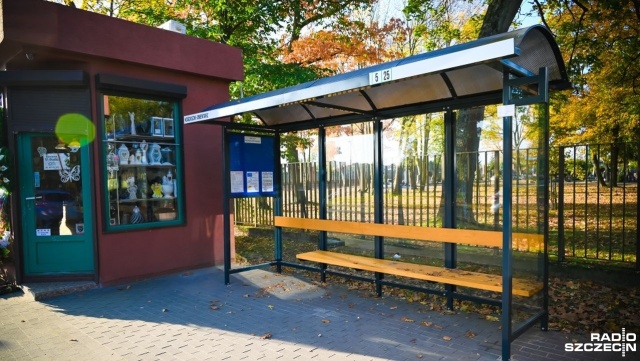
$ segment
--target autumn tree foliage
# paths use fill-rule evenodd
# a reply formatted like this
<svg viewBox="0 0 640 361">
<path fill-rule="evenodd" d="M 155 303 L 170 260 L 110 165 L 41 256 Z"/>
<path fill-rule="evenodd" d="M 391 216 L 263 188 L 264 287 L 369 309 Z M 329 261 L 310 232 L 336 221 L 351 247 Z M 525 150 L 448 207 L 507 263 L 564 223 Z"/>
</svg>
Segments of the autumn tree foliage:
<svg viewBox="0 0 640 361">
<path fill-rule="evenodd" d="M 610 186 L 614 186 L 618 177 L 620 152 L 624 149 L 622 143 L 637 142 L 640 136 L 640 1 L 634 0 L 583 1 L 549 1 L 539 5 L 540 12 L 544 14 L 546 22 L 554 31 L 567 65 L 573 89 L 557 96 L 551 118 L 552 142 L 559 145 L 586 143 L 611 144 L 611 153 L 600 159 L 592 159 L 597 170 L 603 162 L 612 172 Z M 637 152 L 637 147 L 626 147 L 626 149 Z M 627 158 L 638 158 L 636 154 L 628 154 Z M 601 173 L 597 172 L 601 182 L 605 184 Z"/>
<path fill-rule="evenodd" d="M 291 45 L 291 52 L 286 52 L 283 57 L 283 62 L 296 64 L 307 67 L 312 66 L 323 70 L 329 74 L 341 73 L 384 62 L 399 57 L 398 53 L 384 46 L 388 40 L 393 24 L 383 25 L 371 22 L 367 23 L 359 21 L 345 22 L 338 29 L 330 30 L 322 29 L 301 37 Z"/>
</svg>

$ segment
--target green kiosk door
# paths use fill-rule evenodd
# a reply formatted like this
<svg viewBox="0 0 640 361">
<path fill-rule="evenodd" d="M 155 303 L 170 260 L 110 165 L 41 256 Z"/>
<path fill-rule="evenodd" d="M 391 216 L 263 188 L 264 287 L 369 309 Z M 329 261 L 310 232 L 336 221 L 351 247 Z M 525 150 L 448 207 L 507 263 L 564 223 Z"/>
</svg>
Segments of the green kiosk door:
<svg viewBox="0 0 640 361">
<path fill-rule="evenodd" d="M 94 274 L 94 252 L 92 214 L 93 205 L 91 200 L 90 185 L 89 151 L 87 146 L 80 146 L 80 142 L 75 140 L 68 144 L 60 143 L 54 134 L 45 134 L 23 133 L 18 136 L 20 190 L 19 194 L 22 212 L 21 225 L 25 276 L 68 274 Z"/>
</svg>

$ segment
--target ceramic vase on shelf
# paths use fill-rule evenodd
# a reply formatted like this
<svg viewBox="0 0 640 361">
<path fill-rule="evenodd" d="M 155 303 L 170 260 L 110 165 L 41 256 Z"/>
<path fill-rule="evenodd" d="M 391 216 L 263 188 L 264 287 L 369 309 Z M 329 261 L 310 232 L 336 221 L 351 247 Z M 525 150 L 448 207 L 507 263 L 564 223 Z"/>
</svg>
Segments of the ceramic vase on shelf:
<svg viewBox="0 0 640 361">
<path fill-rule="evenodd" d="M 149 147 L 148 157 L 149 159 L 149 164 L 153 165 L 157 165 L 161 164 L 162 158 L 161 148 L 159 144 L 157 143 L 152 143 Z"/>
<path fill-rule="evenodd" d="M 131 222 L 132 224 L 136 224 L 144 222 L 144 218 L 138 206 L 134 206 L 131 218 Z"/>
<path fill-rule="evenodd" d="M 164 196 L 164 198 L 172 198 L 174 187 L 172 182 L 170 183 L 163 183 L 162 186 L 162 193 Z"/>
<path fill-rule="evenodd" d="M 173 162 L 172 149 L 168 147 L 165 147 L 161 149 L 162 159 L 162 164 L 170 165 L 174 163 Z"/>
<path fill-rule="evenodd" d="M 135 164 L 143 164 L 142 159 L 142 151 L 139 149 L 137 149 L 135 153 Z"/>
<path fill-rule="evenodd" d="M 169 184 L 163 184 L 162 187 L 162 192 L 164 196 L 164 198 L 173 198 L 173 196 L 172 196 L 174 188 L 172 183 L 167 183 Z"/>
<path fill-rule="evenodd" d="M 124 164 L 125 165 L 129 163 L 129 159 L 130 153 L 126 145 L 124 144 L 122 144 L 118 149 L 118 157 L 120 161 L 120 164 Z"/>
<path fill-rule="evenodd" d="M 173 179 L 171 171 L 170 171 L 166 174 L 168 175 L 163 176 L 162 191 L 164 198 L 172 198 L 174 189 L 174 186 Z"/>
</svg>

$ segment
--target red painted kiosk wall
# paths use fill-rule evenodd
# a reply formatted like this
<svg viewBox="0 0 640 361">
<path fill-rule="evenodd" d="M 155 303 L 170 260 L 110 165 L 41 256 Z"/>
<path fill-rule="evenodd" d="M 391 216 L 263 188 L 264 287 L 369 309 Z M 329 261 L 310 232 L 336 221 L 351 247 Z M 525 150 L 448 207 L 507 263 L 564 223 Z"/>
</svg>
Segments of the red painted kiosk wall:
<svg viewBox="0 0 640 361">
<path fill-rule="evenodd" d="M 101 111 L 97 100 L 101 93 L 96 87 L 96 74 L 112 74 L 137 80 L 180 85 L 186 87 L 187 93 L 181 104 L 183 114 L 195 113 L 214 103 L 227 101 L 229 97 L 229 82 L 243 79 L 242 56 L 239 49 L 173 32 L 129 22 L 53 3 L 36 0 L 1 0 L 3 39 L 0 39 L 0 59 L 8 71 L 81 70 L 88 75 L 91 94 L 92 119 L 100 130 Z M 95 278 L 103 285 L 120 283 L 156 275 L 223 263 L 222 164 L 221 128 L 209 125 L 193 125 L 182 128 L 185 211 L 185 224 L 176 226 L 128 231 L 110 232 L 105 228 L 103 172 L 102 163 L 103 151 L 100 136 L 92 143 L 95 211 L 95 248 L 97 265 Z M 28 60 L 27 53 L 35 55 Z"/>
</svg>

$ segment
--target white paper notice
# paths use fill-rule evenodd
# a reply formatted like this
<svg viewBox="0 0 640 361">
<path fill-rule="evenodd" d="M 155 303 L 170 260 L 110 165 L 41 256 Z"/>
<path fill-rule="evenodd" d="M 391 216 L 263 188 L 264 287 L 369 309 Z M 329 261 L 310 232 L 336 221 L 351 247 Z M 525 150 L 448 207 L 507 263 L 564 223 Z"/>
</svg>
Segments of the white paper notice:
<svg viewBox="0 0 640 361">
<path fill-rule="evenodd" d="M 259 192 L 259 172 L 253 171 L 247 171 L 246 174 L 247 174 L 246 179 L 247 177 L 247 193 L 255 193 Z"/>
<path fill-rule="evenodd" d="M 243 171 L 231 171 L 230 174 L 230 183 L 231 193 L 243 193 L 244 191 L 244 184 Z"/>
<path fill-rule="evenodd" d="M 67 167 L 69 155 L 64 153 L 46 153 L 43 158 L 44 162 L 43 167 L 44 165 L 44 170 L 54 170 L 69 169 L 68 165 Z"/>
<path fill-rule="evenodd" d="M 245 139 L 245 143 L 254 144 L 261 144 L 261 139 L 260 137 L 252 136 L 245 136 L 244 139 Z"/>
<path fill-rule="evenodd" d="M 262 179 L 262 192 L 273 192 L 274 188 L 273 187 L 273 172 L 263 172 L 261 173 Z"/>
<path fill-rule="evenodd" d="M 514 103 L 509 105 L 499 105 L 497 108 L 497 113 L 498 117 L 511 117 L 515 116 L 515 107 Z"/>
<path fill-rule="evenodd" d="M 43 236 L 51 236 L 51 229 L 36 229 L 36 236 L 40 237 Z"/>
</svg>

